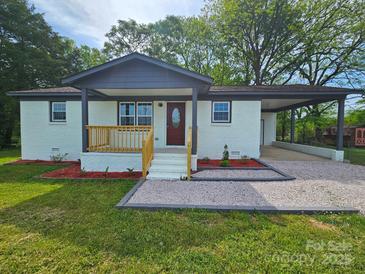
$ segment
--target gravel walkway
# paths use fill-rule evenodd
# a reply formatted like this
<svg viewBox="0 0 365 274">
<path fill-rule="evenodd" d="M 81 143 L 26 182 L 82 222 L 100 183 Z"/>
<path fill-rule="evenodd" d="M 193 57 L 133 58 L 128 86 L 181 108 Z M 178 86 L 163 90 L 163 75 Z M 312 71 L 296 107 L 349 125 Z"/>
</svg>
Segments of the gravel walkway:
<svg viewBox="0 0 365 274">
<path fill-rule="evenodd" d="M 194 178 L 220 178 L 224 179 L 231 178 L 273 178 L 271 177 L 278 178 L 283 178 L 285 177 L 276 172 L 272 170 L 230 170 L 226 169 L 228 170 L 206 170 L 200 171 L 194 174 L 193 175 Z"/>
<path fill-rule="evenodd" d="M 230 205 L 253 206 L 298 207 L 352 207 L 359 209 L 361 213 L 365 215 L 365 167 L 329 161 L 267 161 L 267 163 L 298 179 L 297 180 L 280 182 L 227 182 L 175 181 L 146 181 L 131 198 L 127 203 L 182 204 L 205 205 Z"/>
</svg>

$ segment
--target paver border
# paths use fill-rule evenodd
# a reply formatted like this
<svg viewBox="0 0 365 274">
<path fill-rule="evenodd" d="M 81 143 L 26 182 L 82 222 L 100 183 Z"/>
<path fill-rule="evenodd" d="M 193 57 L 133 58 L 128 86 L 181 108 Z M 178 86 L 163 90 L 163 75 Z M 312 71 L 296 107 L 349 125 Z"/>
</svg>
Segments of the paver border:
<svg viewBox="0 0 365 274">
<path fill-rule="evenodd" d="M 286 181 L 295 180 L 296 178 L 287 174 L 284 172 L 272 166 L 261 160 L 256 158 L 251 158 L 253 159 L 264 166 L 265 167 L 257 168 L 253 167 L 239 168 L 225 167 L 227 168 L 204 168 L 199 170 L 221 170 L 219 169 L 228 170 L 259 170 L 257 171 L 264 170 L 270 170 L 277 173 L 283 177 L 274 177 L 252 178 L 244 177 L 238 178 L 232 178 L 210 177 L 194 177 L 194 175 L 192 175 L 191 180 L 194 181 L 234 181 L 236 182 L 241 181 L 239 182 L 253 181 L 257 182 L 258 181 Z"/>
<path fill-rule="evenodd" d="M 139 188 L 146 180 L 145 178 L 142 178 L 138 180 L 138 181 L 126 195 L 122 197 L 122 198 L 116 206 L 117 208 L 119 207 L 123 207 L 129 200 Z"/>
</svg>

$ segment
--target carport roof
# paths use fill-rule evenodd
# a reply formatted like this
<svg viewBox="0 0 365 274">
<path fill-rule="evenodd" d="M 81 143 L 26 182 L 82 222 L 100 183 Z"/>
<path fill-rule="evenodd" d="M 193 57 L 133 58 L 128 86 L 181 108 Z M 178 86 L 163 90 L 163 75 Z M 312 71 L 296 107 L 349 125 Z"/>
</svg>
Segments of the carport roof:
<svg viewBox="0 0 365 274">
<path fill-rule="evenodd" d="M 293 95 L 291 96 L 303 95 L 316 97 L 316 95 L 334 95 L 332 96 L 355 94 L 361 94 L 363 91 L 355 89 L 342 88 L 336 87 L 320 86 L 298 85 L 276 85 L 272 86 L 211 86 L 207 95 L 216 96 L 225 96 L 232 95 L 232 97 L 238 96 L 242 97 L 249 96 L 262 96 L 264 97 L 269 96 L 278 97 Z M 14 96 L 28 96 L 26 95 L 35 96 L 60 95 L 80 95 L 81 93 L 80 89 L 69 86 L 63 87 L 40 88 L 15 91 L 9 91 L 7 95 Z"/>
<path fill-rule="evenodd" d="M 315 86 L 309 85 L 296 84 L 292 85 L 271 85 L 241 86 L 210 86 L 209 92 L 213 94 L 218 94 L 220 93 L 237 95 L 238 94 L 246 95 L 251 93 L 254 94 L 290 94 L 297 94 L 304 93 L 302 94 L 317 93 L 329 93 L 334 95 L 338 94 L 349 95 L 347 94 L 361 93 L 362 91 L 360 90 L 345 88 L 325 86 Z"/>
</svg>

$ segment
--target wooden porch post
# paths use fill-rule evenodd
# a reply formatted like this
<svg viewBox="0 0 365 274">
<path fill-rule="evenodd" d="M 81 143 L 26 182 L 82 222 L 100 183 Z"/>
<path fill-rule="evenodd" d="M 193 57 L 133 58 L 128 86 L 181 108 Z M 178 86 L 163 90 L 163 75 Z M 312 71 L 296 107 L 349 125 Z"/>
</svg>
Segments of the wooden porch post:
<svg viewBox="0 0 365 274">
<path fill-rule="evenodd" d="M 197 110 L 198 92 L 198 88 L 193 88 L 192 95 L 192 154 L 195 155 L 196 155 L 197 151 Z"/>
<path fill-rule="evenodd" d="M 291 123 L 290 138 L 290 143 L 294 143 L 295 129 L 295 110 L 293 107 L 291 110 Z"/>
<path fill-rule="evenodd" d="M 344 126 L 344 112 L 345 102 L 345 98 L 338 100 L 338 106 L 337 119 L 337 123 L 336 146 L 336 150 L 343 150 L 343 144 Z"/>
<path fill-rule="evenodd" d="M 88 125 L 88 90 L 85 88 L 83 88 L 81 94 L 81 98 L 82 118 L 82 152 L 87 152 L 88 140 L 88 134 L 86 126 Z"/>
</svg>

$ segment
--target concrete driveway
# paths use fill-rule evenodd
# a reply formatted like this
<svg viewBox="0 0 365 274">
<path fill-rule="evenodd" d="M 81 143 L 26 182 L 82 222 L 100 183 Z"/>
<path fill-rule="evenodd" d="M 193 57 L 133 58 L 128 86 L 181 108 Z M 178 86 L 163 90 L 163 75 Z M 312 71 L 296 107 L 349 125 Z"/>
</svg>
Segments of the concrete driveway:
<svg viewBox="0 0 365 274">
<path fill-rule="evenodd" d="M 264 161 L 268 160 L 289 161 L 328 161 L 330 160 L 324 158 L 299 152 L 294 151 L 292 150 L 288 150 L 272 146 L 261 146 L 260 151 L 261 149 L 261 155 L 260 159 L 264 160 Z"/>
</svg>

